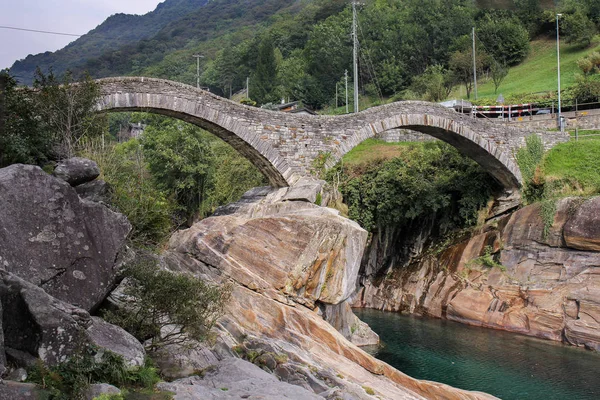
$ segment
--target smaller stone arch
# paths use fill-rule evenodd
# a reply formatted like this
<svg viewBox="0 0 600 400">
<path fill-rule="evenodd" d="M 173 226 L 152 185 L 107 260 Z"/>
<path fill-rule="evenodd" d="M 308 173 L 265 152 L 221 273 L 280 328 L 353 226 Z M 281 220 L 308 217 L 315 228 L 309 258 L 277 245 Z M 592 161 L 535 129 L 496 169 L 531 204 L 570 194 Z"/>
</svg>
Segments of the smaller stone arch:
<svg viewBox="0 0 600 400">
<path fill-rule="evenodd" d="M 336 161 L 364 140 L 377 136 L 391 129 L 408 129 L 429 135 L 450 144 L 463 154 L 477 162 L 505 188 L 519 188 L 523 182 L 520 170 L 510 151 L 489 138 L 489 136 L 499 137 L 495 133 L 499 130 L 497 126 L 486 124 L 480 121 L 466 117 L 444 107 L 431 103 L 410 101 L 394 103 L 363 112 L 368 116 L 360 128 L 356 130 L 352 138 L 341 145 L 335 155 Z M 505 131 L 501 136 L 507 136 Z"/>
</svg>

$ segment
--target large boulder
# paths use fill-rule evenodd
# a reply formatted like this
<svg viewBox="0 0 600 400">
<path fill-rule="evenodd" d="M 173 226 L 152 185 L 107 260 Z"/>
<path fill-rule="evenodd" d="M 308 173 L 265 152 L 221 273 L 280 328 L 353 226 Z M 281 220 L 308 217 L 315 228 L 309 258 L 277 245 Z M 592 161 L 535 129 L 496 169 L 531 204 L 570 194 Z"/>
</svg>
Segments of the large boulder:
<svg viewBox="0 0 600 400">
<path fill-rule="evenodd" d="M 93 161 L 85 158 L 74 157 L 58 163 L 53 173 L 54 176 L 68 183 L 72 186 L 76 186 L 88 182 L 92 181 L 100 175 L 100 170 L 97 164 Z"/>
<path fill-rule="evenodd" d="M 114 386 L 109 384 L 103 383 L 98 384 L 91 384 L 86 390 L 84 396 L 85 400 L 93 400 L 102 395 L 117 395 L 121 394 L 121 390 Z"/>
<path fill-rule="evenodd" d="M 64 362 L 72 356 L 78 354 L 88 346 L 93 346 L 99 350 L 98 355 L 107 350 L 122 355 L 129 366 L 142 365 L 145 354 L 141 345 L 129 334 L 120 328 L 107 323 L 98 318 L 91 317 L 88 312 L 51 296 L 42 289 L 8 272 L 0 270 L 0 300 L 3 306 L 2 313 L 3 329 L 5 337 L 4 345 L 11 350 L 10 354 L 25 353 L 38 358 L 50 366 Z"/>
<path fill-rule="evenodd" d="M 122 356 L 126 364 L 130 367 L 138 367 L 144 365 L 145 357 L 145 351 L 143 345 L 133 336 L 118 326 L 106 322 L 100 318 L 96 317 L 92 317 L 92 324 L 87 330 L 87 334 L 88 338 L 92 344 L 102 349 L 101 351 L 107 350 Z"/>
<path fill-rule="evenodd" d="M 39 386 L 29 383 L 23 383 L 4 380 L 5 381 L 0 380 L 0 400 L 19 400 L 23 399 L 32 400 L 41 400 L 48 399 L 50 394 L 46 391 L 42 390 Z"/>
<path fill-rule="evenodd" d="M 277 204 L 260 206 L 251 212 L 226 215 L 204 219 L 189 229 L 174 234 L 170 242 L 170 247 L 178 252 L 193 254 L 198 260 L 221 269 L 241 284 L 254 290 L 276 292 L 289 297 L 300 303 L 315 307 L 315 302 L 338 304 L 350 297 L 355 290 L 356 280 L 367 233 L 354 222 L 340 216 L 333 210 L 302 202 L 285 202 Z"/>
<path fill-rule="evenodd" d="M 115 262 L 119 252 L 131 227 L 126 218 L 97 203 L 82 201 L 73 188 L 63 181 L 50 176 L 37 167 L 17 164 L 0 170 L 0 244 L 0 266 L 5 269 L 41 287 L 54 297 L 88 310 L 94 309 L 105 297 L 114 285 L 117 273 Z"/>
<path fill-rule="evenodd" d="M 5 346 L 29 353 L 50 365 L 58 364 L 65 361 L 73 354 L 79 351 L 86 342 L 85 331 L 92 323 L 91 317 L 86 311 L 56 299 L 49 295 L 42 289 L 6 271 L 0 271 L 0 299 L 3 306 L 2 315 Z"/>
<path fill-rule="evenodd" d="M 371 397 L 362 386 L 370 387 L 382 398 L 414 399 L 427 398 L 466 399 L 492 399 L 488 395 L 458 390 L 444 385 L 412 379 L 369 355 L 353 344 L 322 317 L 328 318 L 343 332 L 352 334 L 352 324 L 357 322 L 346 301 L 355 290 L 357 272 L 367 233 L 357 225 L 339 216 L 336 211 L 319 207 L 307 201 L 288 201 L 283 198 L 289 189 L 274 190 L 258 189 L 245 195 L 242 201 L 219 210 L 217 215 L 199 222 L 189 229 L 174 234 L 160 264 L 173 272 L 189 274 L 219 283 L 229 282 L 234 289 L 224 315 L 215 326 L 219 357 L 230 357 L 224 347 L 243 353 L 251 360 L 285 380 L 325 398 L 366 399 Z M 209 388 L 201 378 L 190 378 L 173 384 L 161 384 L 160 389 L 176 392 L 175 399 L 219 398 L 236 398 L 257 393 L 267 398 L 286 398 L 286 393 L 294 393 L 282 386 L 274 396 L 269 392 L 258 392 L 261 385 L 243 387 L 229 385 L 232 380 L 209 380 Z M 251 372 L 231 370 L 225 376 L 249 376 Z M 260 346 L 250 346 L 249 342 L 261 342 Z M 265 381 L 262 385 L 267 389 L 272 385 Z M 290 359 L 281 365 L 281 357 Z M 363 327 L 355 324 L 355 330 Z"/>
</svg>

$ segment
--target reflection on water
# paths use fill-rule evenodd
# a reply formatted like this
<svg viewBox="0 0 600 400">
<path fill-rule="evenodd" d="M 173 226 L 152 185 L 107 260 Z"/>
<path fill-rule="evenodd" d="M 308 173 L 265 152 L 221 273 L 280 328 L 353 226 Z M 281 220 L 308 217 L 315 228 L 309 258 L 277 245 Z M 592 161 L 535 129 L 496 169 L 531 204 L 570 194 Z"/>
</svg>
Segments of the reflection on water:
<svg viewBox="0 0 600 400">
<path fill-rule="evenodd" d="M 468 326 L 444 320 L 414 317 L 374 310 L 355 310 L 356 315 L 370 325 L 372 329 L 380 335 L 383 346 L 365 350 L 412 377 L 440 382 L 464 389 L 487 392 L 505 400 L 559 400 L 600 399 L 600 354 L 585 350 L 502 331 Z"/>
</svg>

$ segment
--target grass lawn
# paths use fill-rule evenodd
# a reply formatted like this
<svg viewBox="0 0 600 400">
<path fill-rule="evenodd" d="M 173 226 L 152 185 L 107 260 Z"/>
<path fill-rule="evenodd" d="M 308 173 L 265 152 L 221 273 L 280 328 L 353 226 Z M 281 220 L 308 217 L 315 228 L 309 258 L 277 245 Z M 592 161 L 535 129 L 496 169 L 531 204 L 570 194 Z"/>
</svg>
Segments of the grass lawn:
<svg viewBox="0 0 600 400">
<path fill-rule="evenodd" d="M 552 39 L 539 39 L 531 42 L 531 52 L 524 62 L 510 69 L 509 73 L 498 89 L 498 94 L 494 94 L 494 86 L 491 78 L 486 82 L 480 81 L 478 88 L 479 98 L 496 98 L 501 93 L 506 97 L 516 94 L 527 94 L 557 90 L 557 70 L 556 41 Z M 596 36 L 593 43 L 585 49 L 579 49 L 561 42 L 561 85 L 563 89 L 575 83 L 575 74 L 579 72 L 576 61 L 595 51 L 600 51 L 600 37 Z M 464 94 L 464 87 L 452 94 L 459 98 L 462 90 Z"/>
<path fill-rule="evenodd" d="M 543 170 L 547 179 L 558 179 L 567 178 L 578 182 L 581 186 L 582 191 L 586 194 L 597 193 L 600 189 L 600 136 L 595 136 L 577 141 L 573 140 L 569 142 L 560 144 L 551 149 L 546 155 L 543 164 Z"/>
<path fill-rule="evenodd" d="M 376 160 L 386 160 L 400 156 L 418 144 L 410 142 L 399 142 L 389 143 L 379 139 L 370 138 L 364 141 L 354 148 L 343 157 L 343 161 L 345 164 L 353 166 Z"/>
</svg>

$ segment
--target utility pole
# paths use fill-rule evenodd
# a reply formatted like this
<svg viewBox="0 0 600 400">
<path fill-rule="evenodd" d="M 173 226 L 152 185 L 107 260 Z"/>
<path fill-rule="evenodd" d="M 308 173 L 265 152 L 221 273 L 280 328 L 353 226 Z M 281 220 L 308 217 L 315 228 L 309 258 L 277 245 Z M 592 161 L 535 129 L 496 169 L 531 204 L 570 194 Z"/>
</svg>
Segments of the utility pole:
<svg viewBox="0 0 600 400">
<path fill-rule="evenodd" d="M 359 112 L 358 85 L 358 49 L 357 26 L 356 3 L 354 0 L 352 4 L 353 14 L 353 57 L 354 79 L 354 112 L 357 113 Z"/>
<path fill-rule="evenodd" d="M 560 62 L 560 48 L 559 25 L 559 18 L 563 14 L 556 14 L 556 23 L 557 45 L 557 64 L 558 70 L 557 68 L 558 92 L 558 126 L 562 133 L 563 129 L 561 110 L 561 85 Z"/>
<path fill-rule="evenodd" d="M 477 74 L 476 70 L 477 68 L 476 57 L 476 53 L 475 32 L 475 28 L 474 26 L 472 30 L 473 44 L 473 65 L 474 85 L 474 97 L 476 101 L 478 96 L 477 83 Z"/>
<path fill-rule="evenodd" d="M 346 114 L 350 113 L 349 112 L 348 105 L 348 70 L 345 70 L 345 98 L 346 110 Z"/>
<path fill-rule="evenodd" d="M 0 136 L 4 136 L 5 130 L 5 118 L 6 110 L 5 112 L 6 94 L 6 90 L 8 86 L 8 82 L 9 78 L 7 74 L 0 72 Z"/>
<path fill-rule="evenodd" d="M 249 92 L 249 77 L 247 77 L 246 82 L 246 96 L 249 100 L 250 99 Z"/>
<path fill-rule="evenodd" d="M 338 106 L 338 82 L 336 82 L 335 93 L 335 107 L 337 110 Z"/>
<path fill-rule="evenodd" d="M 200 87 L 200 58 L 204 58 L 204 56 L 202 55 L 196 54 L 192 56 L 197 59 L 197 63 L 196 86 L 199 90 Z"/>
</svg>

